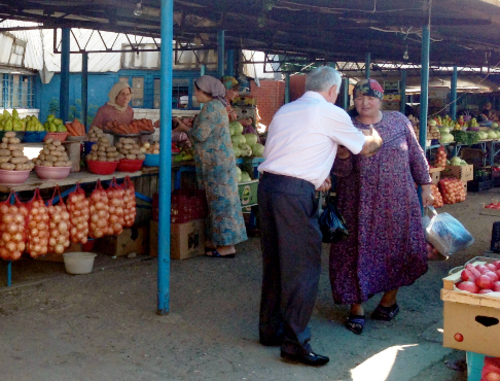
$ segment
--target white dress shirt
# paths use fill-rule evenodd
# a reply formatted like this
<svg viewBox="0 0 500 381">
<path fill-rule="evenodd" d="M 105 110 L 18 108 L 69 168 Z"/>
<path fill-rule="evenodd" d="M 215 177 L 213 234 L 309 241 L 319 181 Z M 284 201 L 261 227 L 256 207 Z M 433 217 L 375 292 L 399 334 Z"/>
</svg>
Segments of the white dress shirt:
<svg viewBox="0 0 500 381">
<path fill-rule="evenodd" d="M 265 161 L 258 166 L 259 172 L 267 172 L 280 175 L 290 176 L 311 182 L 318 189 L 328 176 L 332 168 L 339 144 L 344 145 L 354 154 L 359 154 L 365 142 L 365 138 L 361 131 L 354 127 L 348 114 L 342 109 L 328 102 L 321 94 L 308 90 L 302 97 L 295 101 L 281 107 L 275 115 L 270 125 L 264 151 Z"/>
</svg>

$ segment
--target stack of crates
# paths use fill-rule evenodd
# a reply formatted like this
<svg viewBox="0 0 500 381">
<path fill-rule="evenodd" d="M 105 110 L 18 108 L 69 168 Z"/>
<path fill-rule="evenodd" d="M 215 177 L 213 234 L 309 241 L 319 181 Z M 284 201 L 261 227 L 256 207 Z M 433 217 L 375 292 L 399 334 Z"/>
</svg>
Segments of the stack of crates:
<svg viewBox="0 0 500 381">
<path fill-rule="evenodd" d="M 180 189 L 174 191 L 171 196 L 171 223 L 185 223 L 193 220 L 204 219 L 207 215 L 207 206 L 205 192 L 202 190 L 190 190 Z M 154 221 L 158 221 L 159 213 L 159 201 L 158 194 L 153 194 L 152 215 Z"/>
</svg>

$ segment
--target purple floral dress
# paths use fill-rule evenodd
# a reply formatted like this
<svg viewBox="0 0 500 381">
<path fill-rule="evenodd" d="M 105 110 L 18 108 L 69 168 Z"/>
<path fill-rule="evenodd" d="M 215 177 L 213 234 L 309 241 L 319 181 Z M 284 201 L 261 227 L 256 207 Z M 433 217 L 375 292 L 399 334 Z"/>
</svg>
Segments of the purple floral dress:
<svg viewBox="0 0 500 381">
<path fill-rule="evenodd" d="M 377 293 L 392 290 L 412 283 L 427 271 L 427 254 L 419 201 L 415 184 L 430 184 L 429 168 L 423 151 L 418 142 L 410 121 L 400 112 L 384 112 L 382 120 L 372 126 L 378 131 L 384 142 L 380 150 L 374 156 L 367 158 L 361 155 L 352 155 L 346 160 L 336 159 L 333 170 L 338 177 L 338 208 L 346 220 L 350 236 L 347 240 L 331 245 L 329 269 L 332 292 L 334 301 L 339 304 L 356 304 L 364 302 Z M 366 129 L 370 127 L 354 120 L 354 125 L 359 129 Z"/>
</svg>

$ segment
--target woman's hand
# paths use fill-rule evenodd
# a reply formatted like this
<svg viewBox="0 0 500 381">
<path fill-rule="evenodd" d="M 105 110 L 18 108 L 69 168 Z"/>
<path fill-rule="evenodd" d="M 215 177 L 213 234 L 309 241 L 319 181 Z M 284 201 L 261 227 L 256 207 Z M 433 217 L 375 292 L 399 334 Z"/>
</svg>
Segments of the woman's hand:
<svg viewBox="0 0 500 381">
<path fill-rule="evenodd" d="M 323 183 L 317 190 L 317 191 L 321 192 L 325 192 L 329 190 L 330 190 L 331 186 L 331 181 L 330 177 L 327 177 Z"/>
<path fill-rule="evenodd" d="M 178 126 L 171 131 L 176 132 L 185 132 L 187 133 L 192 127 L 192 119 L 190 122 L 188 117 L 184 119 L 176 119 Z"/>
<path fill-rule="evenodd" d="M 431 185 L 429 184 L 424 184 L 426 185 L 421 185 L 422 192 L 421 193 L 423 207 L 432 206 L 433 204 L 434 198 L 432 195 L 431 189 Z"/>
</svg>

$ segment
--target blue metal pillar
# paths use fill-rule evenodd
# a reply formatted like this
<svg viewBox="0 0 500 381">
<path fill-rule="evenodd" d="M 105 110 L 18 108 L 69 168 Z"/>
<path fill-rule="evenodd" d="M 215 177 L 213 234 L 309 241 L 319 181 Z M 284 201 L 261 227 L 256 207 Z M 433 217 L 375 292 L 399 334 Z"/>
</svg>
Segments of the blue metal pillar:
<svg viewBox="0 0 500 381">
<path fill-rule="evenodd" d="M 450 117 L 454 120 L 456 120 L 457 116 L 457 85 L 458 75 L 457 66 L 453 66 L 453 72 L 451 80 L 450 109 Z"/>
<path fill-rule="evenodd" d="M 288 71 L 285 75 L 285 96 L 284 103 L 286 104 L 290 102 L 290 74 Z"/>
<path fill-rule="evenodd" d="M 422 42 L 421 65 L 421 84 L 420 107 L 420 124 L 422 127 L 427 126 L 428 112 L 428 91 L 429 69 L 429 59 L 430 37 L 430 33 L 428 25 L 422 27 Z M 425 151 L 427 136 L 427 128 L 420 128 L 419 133 L 419 141 L 421 146 Z"/>
<path fill-rule="evenodd" d="M 59 116 L 65 123 L 68 119 L 69 111 L 69 84 L 70 76 L 69 78 L 70 55 L 70 28 L 62 28 L 61 57 L 61 73 L 60 96 L 60 111 Z"/>
<path fill-rule="evenodd" d="M 229 49 L 227 52 L 227 75 L 230 76 L 234 77 L 235 75 L 235 67 L 234 63 L 235 53 L 234 49 Z"/>
<path fill-rule="evenodd" d="M 172 84 L 173 40 L 173 4 L 174 0 L 161 0 L 161 39 L 162 43 L 161 50 L 161 71 L 160 84 L 161 88 L 160 129 L 160 145 L 162 149 L 160 153 L 159 180 L 159 204 L 158 245 L 158 274 L 157 278 L 158 288 L 158 304 L 157 313 L 161 315 L 169 313 L 170 307 L 170 234 L 171 226 L 170 222 L 171 200 L 171 168 L 172 164 L 171 155 L 172 105 Z"/>
<path fill-rule="evenodd" d="M 84 52 L 82 55 L 82 62 L 81 85 L 81 95 L 82 99 L 81 108 L 81 122 L 85 127 L 88 132 L 88 124 L 87 126 L 88 106 L 88 53 Z"/>
<path fill-rule="evenodd" d="M 400 112 L 404 114 L 405 114 L 406 108 L 406 86 L 407 74 L 406 69 L 402 69 L 401 71 L 400 92 Z"/>
<path fill-rule="evenodd" d="M 349 78 L 343 78 L 342 81 L 342 107 L 345 111 L 346 110 L 349 108 Z"/>
<path fill-rule="evenodd" d="M 205 75 L 206 71 L 206 65 L 204 64 L 202 64 L 200 68 L 200 76 L 201 76 Z M 199 103 L 199 108 L 202 109 L 203 107 L 203 103 Z"/>
<path fill-rule="evenodd" d="M 371 55 L 370 53 L 366 53 L 365 58 L 365 78 L 370 78 L 371 72 L 370 65 L 371 67 Z"/>
<path fill-rule="evenodd" d="M 225 56 L 225 35 L 224 30 L 219 30 L 217 36 L 217 45 L 218 43 L 217 50 L 217 69 L 218 77 L 221 78 L 224 76 Z"/>
</svg>

